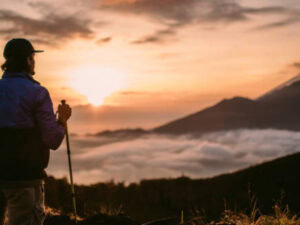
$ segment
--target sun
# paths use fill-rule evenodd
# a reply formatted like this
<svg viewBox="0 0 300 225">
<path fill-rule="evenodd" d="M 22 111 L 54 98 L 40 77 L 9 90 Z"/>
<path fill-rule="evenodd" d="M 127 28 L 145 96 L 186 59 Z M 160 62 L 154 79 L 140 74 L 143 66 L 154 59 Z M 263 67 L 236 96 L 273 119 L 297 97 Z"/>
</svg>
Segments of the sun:
<svg viewBox="0 0 300 225">
<path fill-rule="evenodd" d="M 88 102 L 89 103 L 95 106 L 99 106 L 104 103 L 104 99 L 113 93 L 119 90 L 126 87 L 125 77 L 126 77 L 124 73 L 122 73 L 116 69 L 99 65 L 90 65 L 88 66 L 84 66 L 77 69 L 71 72 L 70 77 L 70 86 L 78 92 L 86 97 Z"/>
</svg>

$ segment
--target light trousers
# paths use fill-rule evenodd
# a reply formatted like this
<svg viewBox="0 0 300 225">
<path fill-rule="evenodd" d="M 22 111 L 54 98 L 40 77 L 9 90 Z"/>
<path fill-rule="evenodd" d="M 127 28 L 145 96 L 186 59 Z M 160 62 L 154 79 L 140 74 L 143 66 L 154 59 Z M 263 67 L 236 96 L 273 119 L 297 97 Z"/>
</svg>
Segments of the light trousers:
<svg viewBox="0 0 300 225">
<path fill-rule="evenodd" d="M 8 225 L 42 225 L 44 221 L 45 217 L 44 196 L 44 183 L 36 185 L 29 187 L 18 187 L 8 188 L 0 187 L 0 225 L 4 225 L 5 216 L 7 212 Z"/>
</svg>

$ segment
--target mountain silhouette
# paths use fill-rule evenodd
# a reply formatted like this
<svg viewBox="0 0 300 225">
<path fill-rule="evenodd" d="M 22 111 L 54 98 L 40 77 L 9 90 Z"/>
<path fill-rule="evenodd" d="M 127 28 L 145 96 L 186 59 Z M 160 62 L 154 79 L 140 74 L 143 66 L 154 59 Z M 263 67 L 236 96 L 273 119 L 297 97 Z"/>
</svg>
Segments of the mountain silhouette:
<svg viewBox="0 0 300 225">
<path fill-rule="evenodd" d="M 296 131 L 300 130 L 300 75 L 281 85 L 277 88 L 255 100 L 242 97 L 235 97 L 231 99 L 225 99 L 213 106 L 198 112 L 155 128 L 151 131 L 159 133 L 177 134 L 196 133 L 202 133 L 225 130 L 248 128 L 246 129 L 266 129 L 268 128 L 292 130 Z"/>
<path fill-rule="evenodd" d="M 263 95 L 258 98 L 257 99 L 257 100 L 261 100 L 260 99 L 272 94 L 273 93 L 291 85 L 299 81 L 300 81 L 300 74 L 296 75 L 298 76 L 295 76 L 292 78 L 281 84 L 274 88 L 270 91 L 269 91 Z"/>
</svg>

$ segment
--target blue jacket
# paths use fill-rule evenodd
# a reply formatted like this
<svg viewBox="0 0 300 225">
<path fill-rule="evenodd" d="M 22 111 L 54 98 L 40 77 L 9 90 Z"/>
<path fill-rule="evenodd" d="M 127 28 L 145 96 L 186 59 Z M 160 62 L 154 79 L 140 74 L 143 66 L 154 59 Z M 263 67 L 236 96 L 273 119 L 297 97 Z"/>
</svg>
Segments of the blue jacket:
<svg viewBox="0 0 300 225">
<path fill-rule="evenodd" d="M 57 149 L 62 142 L 65 132 L 65 128 L 56 121 L 56 117 L 53 110 L 53 105 L 48 91 L 30 76 L 26 72 L 14 73 L 4 72 L 0 83 L 0 174 L 0 179 L 20 180 L 40 178 L 41 174 L 48 164 L 49 158 L 49 149 Z M 15 170 L 11 174 L 11 170 Z M 1 171 L 6 170 L 6 173 Z"/>
</svg>

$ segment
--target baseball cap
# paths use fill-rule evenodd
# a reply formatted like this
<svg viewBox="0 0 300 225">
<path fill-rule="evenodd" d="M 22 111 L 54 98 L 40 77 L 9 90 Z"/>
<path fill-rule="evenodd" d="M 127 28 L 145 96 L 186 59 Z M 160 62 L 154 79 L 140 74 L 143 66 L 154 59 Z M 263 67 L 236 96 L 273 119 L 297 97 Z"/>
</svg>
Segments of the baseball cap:
<svg viewBox="0 0 300 225">
<path fill-rule="evenodd" d="M 4 48 L 3 54 L 4 58 L 7 58 L 11 56 L 28 56 L 32 54 L 32 53 L 36 53 L 43 52 L 43 50 L 38 50 L 34 49 L 33 45 L 27 39 L 19 38 L 16 38 L 9 40 Z"/>
</svg>

